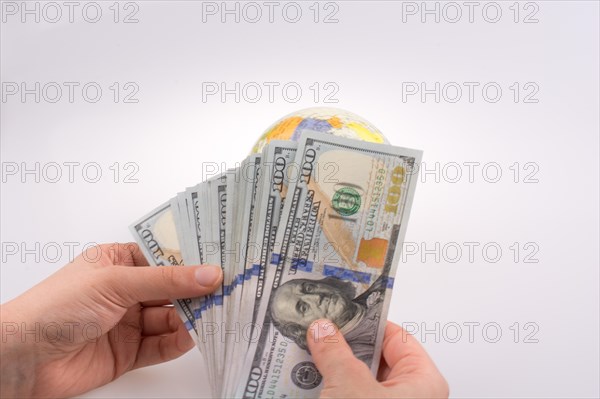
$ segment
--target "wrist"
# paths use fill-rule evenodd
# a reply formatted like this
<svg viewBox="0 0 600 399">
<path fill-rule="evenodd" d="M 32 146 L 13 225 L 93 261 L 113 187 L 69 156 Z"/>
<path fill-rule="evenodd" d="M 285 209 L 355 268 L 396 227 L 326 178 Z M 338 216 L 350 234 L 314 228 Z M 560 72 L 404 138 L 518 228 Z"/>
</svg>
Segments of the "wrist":
<svg viewBox="0 0 600 399">
<path fill-rule="evenodd" d="M 0 305 L 0 316 L 2 332 L 0 343 L 0 373 L 1 377 L 0 388 L 0 397 L 4 398 L 25 397 L 31 397 L 33 393 L 35 385 L 38 357 L 36 353 L 34 343 L 28 342 L 27 338 L 34 338 L 23 333 L 23 328 L 26 328 L 27 323 L 16 314 L 9 304 Z"/>
</svg>

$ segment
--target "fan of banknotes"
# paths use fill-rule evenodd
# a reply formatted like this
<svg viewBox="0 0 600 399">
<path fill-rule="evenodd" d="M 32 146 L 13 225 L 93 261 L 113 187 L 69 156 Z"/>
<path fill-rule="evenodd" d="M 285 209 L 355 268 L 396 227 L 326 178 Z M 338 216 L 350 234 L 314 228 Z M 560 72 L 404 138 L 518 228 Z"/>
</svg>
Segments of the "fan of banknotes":
<svg viewBox="0 0 600 399">
<path fill-rule="evenodd" d="M 355 354 L 376 373 L 379 363 L 383 334 L 401 246 L 405 233 L 416 183 L 414 172 L 421 159 L 421 151 L 392 146 L 376 128 L 360 117 L 340 109 L 312 108 L 289 115 L 272 125 L 258 140 L 251 153 L 237 168 L 226 171 L 181 192 L 133 224 L 130 229 L 151 264 L 165 267 L 215 263 L 222 267 L 224 279 L 221 287 L 211 296 L 178 300 L 174 304 L 203 357 L 214 397 L 318 397 L 323 381 L 307 350 L 306 333 L 311 322 L 319 318 L 329 319 L 339 327 Z"/>
</svg>

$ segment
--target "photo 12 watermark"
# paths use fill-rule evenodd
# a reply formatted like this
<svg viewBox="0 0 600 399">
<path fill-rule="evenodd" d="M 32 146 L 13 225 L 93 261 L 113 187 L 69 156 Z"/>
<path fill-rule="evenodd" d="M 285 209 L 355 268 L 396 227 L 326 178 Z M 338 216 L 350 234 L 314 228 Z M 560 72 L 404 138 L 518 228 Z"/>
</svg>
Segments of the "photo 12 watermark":
<svg viewBox="0 0 600 399">
<path fill-rule="evenodd" d="M 454 81 L 444 82 L 437 81 L 419 82 L 414 81 L 410 82 L 402 82 L 401 97 L 403 103 L 477 103 L 485 103 L 492 104 L 509 101 L 519 104 L 536 104 L 540 102 L 539 94 L 540 90 L 540 86 L 537 82 L 531 81 L 521 82 L 515 81 L 509 84 L 505 84 L 492 81 L 479 82 L 477 81 L 466 81 L 458 82 Z"/>
<path fill-rule="evenodd" d="M 139 102 L 138 94 L 140 90 L 138 83 L 130 81 L 126 82 L 113 82 L 110 84 L 103 84 L 92 81 L 83 82 L 75 81 L 71 81 L 55 82 L 57 81 L 43 82 L 37 81 L 29 82 L 3 81 L 1 84 L 1 103 L 90 103 L 109 102 L 130 104 Z"/>
<path fill-rule="evenodd" d="M 138 323 L 132 322 L 120 322 L 107 327 L 98 321 L 90 321 L 86 322 L 70 321 L 28 322 L 16 322 L 8 320 L 3 320 L 1 324 L 1 342 L 4 344 L 9 342 L 32 343 L 46 343 L 79 344 L 96 343 L 102 337 L 110 331 L 111 333 L 108 339 L 115 343 L 128 343 L 138 345 L 143 338 L 141 334 L 143 327 L 142 322 Z"/>
<path fill-rule="evenodd" d="M 76 161 L 21 162 L 11 161 L 6 161 L 1 163 L 1 179 L 2 183 L 12 183 L 16 182 L 24 184 L 41 183 L 55 184 L 60 183 L 93 183 L 106 182 L 132 184 L 139 183 L 139 175 L 140 167 L 138 163 L 129 161 L 108 163 L 91 161 L 86 162 Z"/>
<path fill-rule="evenodd" d="M 105 255 L 116 255 L 116 251 L 109 252 L 108 247 L 102 246 L 95 242 L 89 242 L 69 241 L 61 242 L 49 241 L 45 242 L 39 241 L 2 241 L 0 247 L 0 258 L 2 263 L 13 262 L 19 262 L 23 264 L 68 264 L 81 255 L 86 262 L 95 263 L 99 261 Z"/>
<path fill-rule="evenodd" d="M 94 24 L 104 21 L 127 24 L 137 24 L 140 20 L 140 2 L 124 1 L 89 1 L 84 2 L 74 1 L 1 1 L 0 8 L 2 23 L 34 23 L 38 24 L 43 23 L 49 24 L 66 23 L 72 24 L 79 23 Z"/>
<path fill-rule="evenodd" d="M 224 103 L 232 102 L 239 103 L 273 103 L 277 102 L 296 103 L 302 100 L 310 101 L 319 104 L 335 104 L 339 102 L 338 94 L 340 90 L 339 84 L 333 81 L 321 82 L 301 83 L 294 81 L 264 81 L 260 82 L 252 81 L 244 82 L 236 81 L 230 82 L 218 81 L 211 81 L 207 82 L 202 82 L 201 93 L 203 103 L 217 102 Z"/>
<path fill-rule="evenodd" d="M 461 343 L 474 343 L 481 342 L 489 344 L 495 344 L 501 342 L 509 342 L 517 344 L 536 344 L 540 342 L 539 336 L 540 328 L 539 324 L 533 321 L 502 323 L 494 321 L 465 321 L 459 322 L 455 321 L 445 322 L 419 322 L 405 321 L 400 324 L 407 333 L 413 335 L 420 343 L 448 343 L 452 344 Z"/>
<path fill-rule="evenodd" d="M 244 23 L 249 24 L 266 23 L 270 24 L 279 23 L 295 24 L 301 22 L 305 22 L 329 24 L 339 24 L 340 3 L 329 1 L 302 1 L 298 2 L 288 1 L 284 2 L 274 1 L 257 2 L 253 1 L 223 1 L 219 2 L 205 1 L 201 3 L 202 9 L 202 23 L 216 22 L 221 23 Z"/>
<path fill-rule="evenodd" d="M 509 182 L 517 184 L 536 184 L 540 183 L 540 163 L 528 160 L 524 161 L 515 161 L 510 163 L 493 161 L 468 160 L 466 161 L 449 161 L 445 162 L 433 161 L 424 161 L 416 165 L 412 172 L 418 174 L 419 182 L 423 184 L 442 183 L 456 184 L 465 183 L 487 183 L 494 184 L 502 182 Z"/>
<path fill-rule="evenodd" d="M 459 241 L 409 242 L 402 242 L 400 262 L 411 264 L 433 262 L 437 264 L 444 263 L 455 264 L 459 263 L 468 264 L 495 264 L 504 259 L 516 264 L 536 264 L 540 262 L 540 245 L 537 241 L 511 242 L 489 241 L 475 240 L 471 241 Z"/>
<path fill-rule="evenodd" d="M 538 2 L 508 1 L 491 2 L 465 1 L 460 2 L 452 1 L 402 1 L 401 6 L 401 23 L 441 23 L 454 24 L 461 23 L 474 24 L 479 23 L 496 24 L 502 21 L 509 21 L 515 24 L 535 24 L 539 23 L 540 6 Z"/>
</svg>

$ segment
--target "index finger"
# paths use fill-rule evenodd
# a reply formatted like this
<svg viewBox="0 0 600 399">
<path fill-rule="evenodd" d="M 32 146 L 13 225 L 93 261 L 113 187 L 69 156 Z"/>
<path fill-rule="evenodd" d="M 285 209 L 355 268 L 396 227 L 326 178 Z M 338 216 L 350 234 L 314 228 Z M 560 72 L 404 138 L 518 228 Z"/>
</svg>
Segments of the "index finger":
<svg viewBox="0 0 600 399">
<path fill-rule="evenodd" d="M 131 251 L 131 256 L 133 261 L 133 265 L 136 266 L 149 266 L 149 264 L 141 249 L 138 244 L 134 243 L 135 242 L 131 242 L 124 245 L 129 248 Z"/>
<path fill-rule="evenodd" d="M 149 264 L 144 255 L 139 245 L 133 242 L 127 243 L 118 243 L 101 245 L 103 251 L 106 251 L 111 258 L 112 258 L 113 264 L 128 266 L 148 266 Z"/>
</svg>

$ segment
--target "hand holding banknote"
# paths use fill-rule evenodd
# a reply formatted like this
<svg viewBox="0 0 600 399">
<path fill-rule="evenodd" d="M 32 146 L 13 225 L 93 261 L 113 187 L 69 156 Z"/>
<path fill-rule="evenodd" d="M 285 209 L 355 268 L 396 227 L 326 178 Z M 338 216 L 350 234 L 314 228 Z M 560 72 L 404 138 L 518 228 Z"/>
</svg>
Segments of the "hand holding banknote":
<svg viewBox="0 0 600 399">
<path fill-rule="evenodd" d="M 216 267 L 147 268 L 136 244 L 112 244 L 92 248 L 62 269 L 27 292 L 1 307 L 3 328 L 1 349 L 2 361 L 1 397 L 64 397 L 76 395 L 102 385 L 133 369 L 174 359 L 188 350 L 195 344 L 172 307 L 165 307 L 169 298 L 204 295 L 214 290 L 221 280 L 221 271 Z M 388 322 L 383 343 L 383 358 L 377 382 L 363 362 L 355 357 L 342 335 L 329 321 L 319 320 L 308 329 L 307 344 L 324 379 L 323 397 L 448 397 L 448 385 L 418 342 L 401 328 Z"/>
<path fill-rule="evenodd" d="M 1 371 L 1 397 L 71 397 L 107 383 L 130 370 L 167 361 L 179 357 L 194 346 L 194 342 L 177 315 L 175 308 L 165 306 L 171 299 L 206 295 L 214 291 L 222 280 L 221 268 L 212 266 L 155 268 L 143 267 L 148 265 L 135 243 L 106 245 L 90 248 L 66 266 L 33 288 L 1 307 L 2 320 Z"/>
<path fill-rule="evenodd" d="M 383 354 L 377 380 L 372 375 L 365 363 L 356 358 L 343 336 L 331 321 L 320 319 L 313 323 L 307 332 L 307 340 L 313 359 L 323 378 L 324 386 L 319 397 L 324 398 L 447 398 L 449 393 L 448 384 L 426 352 L 416 339 L 399 326 L 387 321 L 382 349 Z"/>
</svg>

